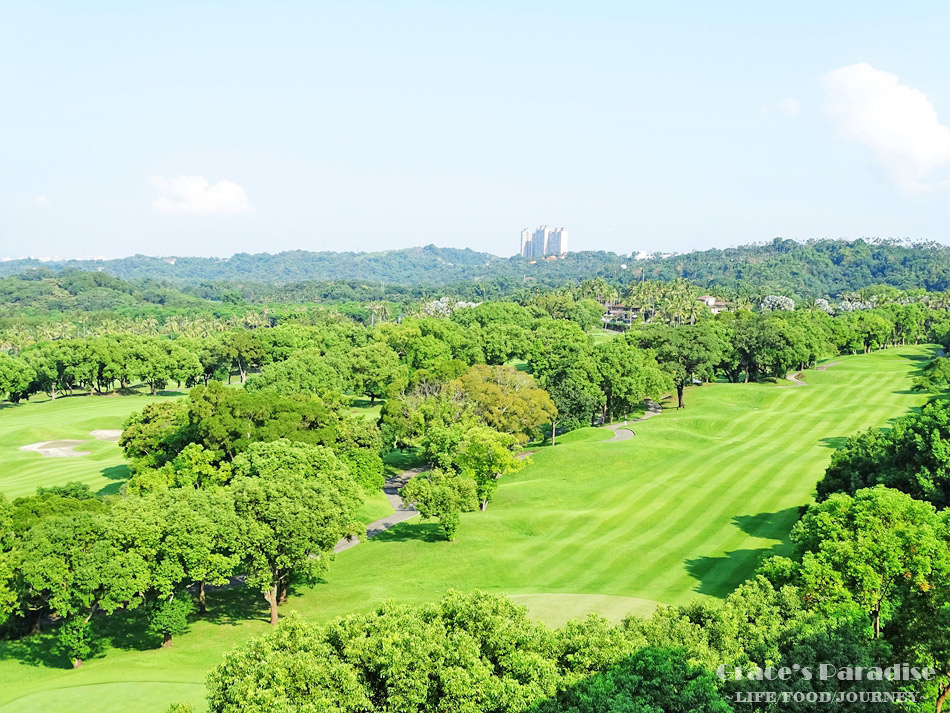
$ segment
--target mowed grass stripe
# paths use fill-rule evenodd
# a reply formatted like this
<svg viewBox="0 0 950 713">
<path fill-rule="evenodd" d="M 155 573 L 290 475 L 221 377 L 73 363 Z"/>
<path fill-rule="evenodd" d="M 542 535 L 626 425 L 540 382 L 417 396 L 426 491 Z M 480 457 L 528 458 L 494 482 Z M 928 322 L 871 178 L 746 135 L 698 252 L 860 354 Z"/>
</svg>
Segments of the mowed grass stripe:
<svg viewBox="0 0 950 713">
<path fill-rule="evenodd" d="M 762 474 L 754 480 L 741 477 L 747 460 L 755 457 L 751 451 L 738 455 L 729 443 L 717 445 L 717 454 L 704 462 L 704 468 L 681 480 L 678 488 L 660 494 L 655 502 L 645 497 L 642 502 L 649 507 L 652 516 L 641 517 L 643 507 L 629 517 L 628 526 L 620 529 L 611 535 L 608 531 L 600 540 L 591 543 L 618 552 L 617 556 L 589 568 L 581 580 L 582 585 L 592 585 L 603 580 L 606 574 L 622 564 L 622 559 L 636 553 L 641 556 L 641 565 L 656 578 L 668 576 L 661 567 L 653 566 L 665 561 L 667 553 L 685 545 L 700 544 L 704 535 L 695 531 L 691 526 L 701 513 L 720 520 L 727 512 L 732 513 L 753 495 L 767 486 L 766 481 L 772 478 L 773 466 L 787 459 L 787 451 L 795 445 L 789 444 L 786 449 L 776 451 L 769 460 L 757 464 Z M 708 473 L 719 474 L 715 482 L 700 482 Z M 671 504 L 678 513 L 675 519 L 667 516 Z M 744 426 L 755 416 L 747 414 L 740 420 Z M 706 495 L 710 486 L 715 488 L 715 498 Z"/>
</svg>

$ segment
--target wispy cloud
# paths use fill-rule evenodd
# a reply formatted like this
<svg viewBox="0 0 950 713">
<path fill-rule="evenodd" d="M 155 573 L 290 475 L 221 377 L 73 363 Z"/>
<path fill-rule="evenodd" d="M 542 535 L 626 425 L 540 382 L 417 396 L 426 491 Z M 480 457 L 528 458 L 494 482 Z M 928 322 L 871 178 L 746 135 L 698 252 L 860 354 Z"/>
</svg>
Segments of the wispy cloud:
<svg viewBox="0 0 950 713">
<path fill-rule="evenodd" d="M 240 185 L 225 179 L 212 184 L 205 177 L 192 175 L 181 175 L 170 179 L 162 176 L 152 178 L 152 183 L 158 190 L 159 195 L 152 205 L 158 212 L 209 216 L 248 213 L 251 209 L 246 192 Z"/>
<path fill-rule="evenodd" d="M 865 62 L 835 69 L 823 76 L 823 82 L 826 92 L 826 112 L 843 136 L 860 142 L 868 147 L 896 185 L 903 190 L 911 192 L 932 188 L 931 172 L 950 162 L 950 128 L 941 124 L 933 106 L 924 93 L 900 82 L 897 75 L 876 69 Z"/>
<path fill-rule="evenodd" d="M 46 194 L 37 195 L 33 198 L 33 202 L 36 207 L 42 209 L 48 209 L 52 207 L 52 202 Z"/>
</svg>

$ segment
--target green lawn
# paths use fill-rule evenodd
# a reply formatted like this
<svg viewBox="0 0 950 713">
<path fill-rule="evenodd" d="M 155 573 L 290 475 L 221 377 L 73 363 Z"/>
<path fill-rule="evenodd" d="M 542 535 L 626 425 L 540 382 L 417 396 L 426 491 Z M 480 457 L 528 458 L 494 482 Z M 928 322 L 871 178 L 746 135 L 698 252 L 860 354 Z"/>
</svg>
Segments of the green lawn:
<svg viewBox="0 0 950 713">
<path fill-rule="evenodd" d="M 697 597 L 721 598 L 751 573 L 760 557 L 782 551 L 799 506 L 808 502 L 835 446 L 858 429 L 885 424 L 926 400 L 908 390 L 910 378 L 934 348 L 920 346 L 840 358 L 826 371 L 805 371 L 806 387 L 777 384 L 716 384 L 688 390 L 685 411 L 672 410 L 633 426 L 637 437 L 623 442 L 603 443 L 609 432 L 590 428 L 558 438 L 558 446 L 542 448 L 522 472 L 504 480 L 487 512 L 464 514 L 456 543 L 441 542 L 435 525 L 412 520 L 338 556 L 323 584 L 297 591 L 286 608 L 317 620 L 368 608 L 389 597 L 404 602 L 430 601 L 451 588 L 508 592 L 552 624 L 594 610 L 617 620 L 627 612 L 648 613 L 656 602 L 680 604 Z M 0 711 L 163 711 L 171 700 L 200 700 L 203 675 L 232 645 L 265 631 L 263 600 L 239 589 L 212 598 L 216 620 L 199 622 L 168 651 L 135 635 L 116 635 L 103 655 L 76 671 L 52 667 L 47 637 L 0 645 Z"/>
<path fill-rule="evenodd" d="M 88 484 L 94 492 L 114 493 L 128 476 L 128 470 L 120 448 L 116 443 L 96 440 L 89 431 L 120 429 L 128 415 L 141 409 L 148 402 L 164 398 L 176 398 L 184 392 L 160 392 L 167 395 L 85 396 L 60 397 L 52 401 L 45 398 L 18 405 L 0 404 L 0 491 L 10 498 L 33 493 L 38 486 L 48 487 L 76 480 Z M 85 441 L 75 451 L 89 451 L 90 455 L 74 457 L 45 457 L 36 452 L 21 452 L 20 446 L 61 439 Z"/>
</svg>

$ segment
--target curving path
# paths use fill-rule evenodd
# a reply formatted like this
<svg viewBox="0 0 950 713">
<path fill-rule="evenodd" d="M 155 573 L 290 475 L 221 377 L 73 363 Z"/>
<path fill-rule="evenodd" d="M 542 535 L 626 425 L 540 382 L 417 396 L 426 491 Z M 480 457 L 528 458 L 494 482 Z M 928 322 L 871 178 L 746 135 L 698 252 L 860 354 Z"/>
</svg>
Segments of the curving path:
<svg viewBox="0 0 950 713">
<path fill-rule="evenodd" d="M 636 435 L 633 430 L 623 425 L 617 424 L 610 424 L 605 427 L 609 430 L 612 431 L 614 435 L 610 438 L 601 442 L 608 442 L 623 441 L 631 439 Z"/>
<path fill-rule="evenodd" d="M 411 478 L 424 470 L 423 468 L 414 468 L 405 471 L 396 476 L 385 480 L 383 492 L 394 510 L 393 514 L 370 523 L 366 529 L 366 537 L 370 538 L 399 523 L 418 515 L 418 511 L 412 506 L 406 508 L 398 492 Z M 339 553 L 357 545 L 362 541 L 355 538 L 343 538 L 335 546 L 334 553 Z"/>
<path fill-rule="evenodd" d="M 786 377 L 787 381 L 788 380 L 794 383 L 793 384 L 780 387 L 778 388 L 786 388 L 798 386 L 808 386 L 808 383 L 799 378 L 803 375 L 800 371 L 795 373 L 789 373 Z"/>
</svg>

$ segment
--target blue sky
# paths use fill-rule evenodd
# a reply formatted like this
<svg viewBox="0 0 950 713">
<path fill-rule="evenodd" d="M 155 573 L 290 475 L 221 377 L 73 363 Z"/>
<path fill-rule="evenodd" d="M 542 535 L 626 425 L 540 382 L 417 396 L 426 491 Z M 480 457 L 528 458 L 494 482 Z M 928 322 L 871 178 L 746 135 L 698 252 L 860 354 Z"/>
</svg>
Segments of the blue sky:
<svg viewBox="0 0 950 713">
<path fill-rule="evenodd" d="M 825 2 L 402 2 L 68 2 L 0 2 L 0 256 L 222 255 L 290 249 L 376 250 L 434 243 L 513 255 L 521 228 L 546 223 L 569 228 L 571 249 L 684 250 L 788 237 L 906 237 L 950 243 L 947 225 L 950 184 L 950 59 L 945 48 L 950 6 L 941 3 Z"/>
</svg>

